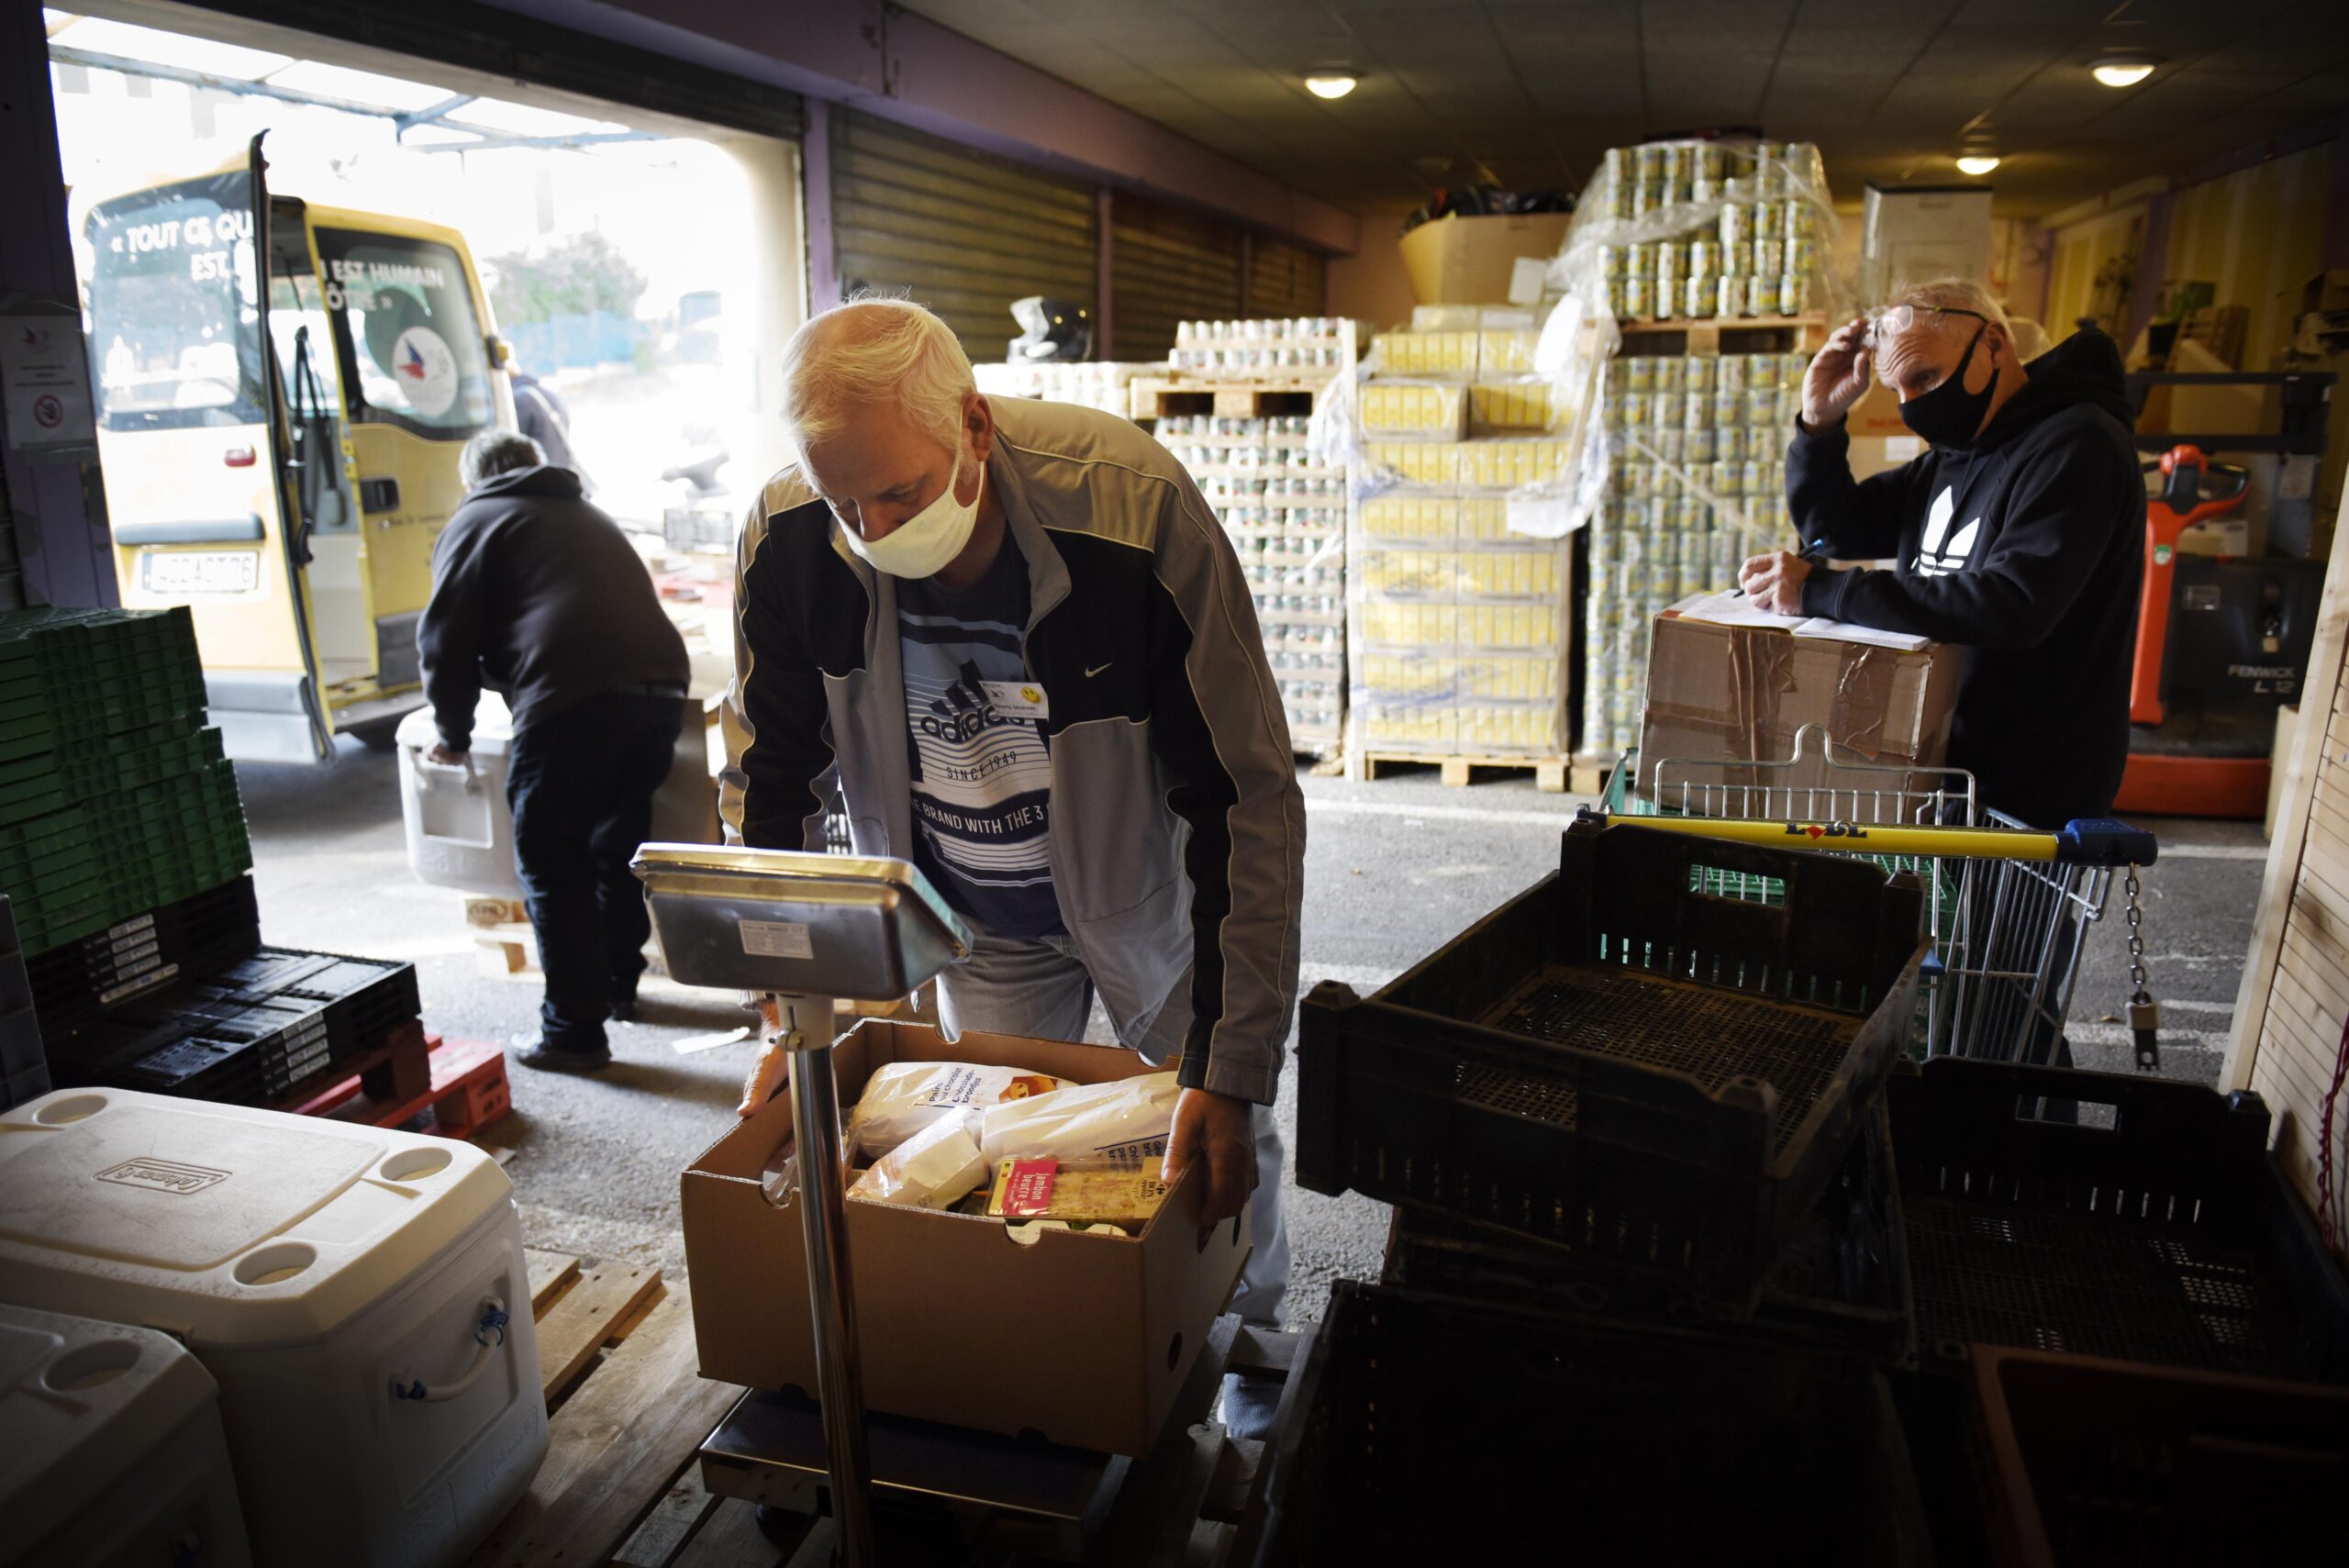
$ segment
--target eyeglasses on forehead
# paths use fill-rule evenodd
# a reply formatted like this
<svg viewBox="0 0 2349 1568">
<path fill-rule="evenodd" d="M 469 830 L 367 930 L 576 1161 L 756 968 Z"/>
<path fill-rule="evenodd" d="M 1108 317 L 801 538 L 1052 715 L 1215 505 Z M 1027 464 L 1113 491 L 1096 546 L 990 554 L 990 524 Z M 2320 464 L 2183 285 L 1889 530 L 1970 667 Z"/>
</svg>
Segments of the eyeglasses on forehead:
<svg viewBox="0 0 2349 1568">
<path fill-rule="evenodd" d="M 1923 306 L 1903 304 L 1882 308 L 1871 314 L 1868 319 L 1867 340 L 1871 346 L 1878 345 L 1910 329 L 1915 325 L 1919 313 L 1953 314 L 1969 317 L 1987 324 L 1990 318 L 1982 313 L 1963 307 L 1946 306 Z"/>
</svg>

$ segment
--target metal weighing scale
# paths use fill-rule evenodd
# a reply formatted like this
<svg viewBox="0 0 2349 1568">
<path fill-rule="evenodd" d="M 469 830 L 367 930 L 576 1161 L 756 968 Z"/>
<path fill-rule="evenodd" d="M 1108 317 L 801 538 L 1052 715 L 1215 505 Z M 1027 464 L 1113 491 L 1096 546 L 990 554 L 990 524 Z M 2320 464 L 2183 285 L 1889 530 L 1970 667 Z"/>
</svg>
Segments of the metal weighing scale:
<svg viewBox="0 0 2349 1568">
<path fill-rule="evenodd" d="M 633 859 L 671 975 L 685 984 L 761 994 L 775 1003 L 789 1051 L 794 1137 L 805 1203 L 803 1229 L 819 1384 L 823 1446 L 841 1559 L 848 1568 L 868 1568 L 874 1562 L 868 1451 L 847 1238 L 838 1090 L 831 1060 L 837 1000 L 899 1001 L 971 951 L 971 934 L 912 864 L 901 861 L 701 845 L 655 843 L 643 845 Z"/>
<path fill-rule="evenodd" d="M 672 977 L 685 984 L 758 994 L 775 1002 L 791 1054 L 789 1075 L 820 1398 L 788 1392 L 748 1391 L 701 1447 L 705 1482 L 717 1494 L 817 1513 L 827 1489 L 842 1564 L 868 1568 L 875 1562 L 872 1499 L 875 1493 L 933 1513 L 985 1517 L 994 1541 L 1070 1562 L 1134 1529 L 1154 1529 L 1167 1454 L 1143 1461 L 864 1411 L 847 1233 L 838 1088 L 831 1061 L 836 1001 L 899 1001 L 970 952 L 971 934 L 912 864 L 902 861 L 690 844 L 646 843 L 633 859 Z M 1290 1355 L 1264 1359 L 1261 1335 L 1221 1318 L 1181 1396 L 1162 1448 L 1187 1454 L 1189 1424 L 1206 1419 L 1225 1370 L 1260 1365 L 1286 1378 Z M 1297 1402 L 1293 1385 L 1281 1397 L 1285 1417 Z"/>
</svg>

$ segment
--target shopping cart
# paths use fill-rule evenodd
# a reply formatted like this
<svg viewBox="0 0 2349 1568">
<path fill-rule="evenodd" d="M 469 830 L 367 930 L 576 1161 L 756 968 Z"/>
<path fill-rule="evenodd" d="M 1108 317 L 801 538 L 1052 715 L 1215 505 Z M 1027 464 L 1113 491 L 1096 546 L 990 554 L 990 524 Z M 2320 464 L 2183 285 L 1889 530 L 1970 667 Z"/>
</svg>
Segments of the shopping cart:
<svg viewBox="0 0 2349 1568">
<path fill-rule="evenodd" d="M 1925 889 L 1924 920 L 1934 940 L 1920 1000 L 1921 1053 L 2054 1064 L 2089 929 L 2103 918 L 2115 871 L 2124 867 L 2132 994 L 2129 1010 L 2141 1070 L 2157 1067 L 2157 1010 L 2145 987 L 2137 871 L 2158 852 L 2152 835 L 2113 822 L 2076 822 L 2059 832 L 2037 831 L 1977 802 L 1973 775 L 1962 770 L 1872 762 L 1834 742 L 1820 725 L 1798 730 L 1792 757 L 1781 762 L 1739 763 L 1664 758 L 1650 765 L 1644 790 L 1632 787 L 1645 763 L 1631 751 L 1608 783 L 1603 806 L 1610 819 L 1731 840 L 1850 854 L 1917 877 Z M 1784 888 L 1776 879 L 1704 871 L 1704 891 L 1725 897 L 1777 903 Z"/>
</svg>

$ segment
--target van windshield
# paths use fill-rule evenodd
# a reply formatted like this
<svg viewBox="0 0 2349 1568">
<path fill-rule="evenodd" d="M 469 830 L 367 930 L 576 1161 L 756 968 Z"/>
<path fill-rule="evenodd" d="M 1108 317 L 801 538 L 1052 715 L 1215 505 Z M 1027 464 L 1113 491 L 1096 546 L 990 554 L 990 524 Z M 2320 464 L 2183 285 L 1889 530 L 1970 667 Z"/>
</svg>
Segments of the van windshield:
<svg viewBox="0 0 2349 1568">
<path fill-rule="evenodd" d="M 92 352 L 97 373 L 100 420 L 113 431 L 262 423 L 263 404 L 250 174 L 239 171 L 139 193 L 94 206 L 83 230 L 95 257 L 89 289 Z"/>
<path fill-rule="evenodd" d="M 461 440 L 494 423 L 495 412 L 485 340 L 474 312 L 462 260 L 451 247 L 422 239 L 319 227 L 315 234 L 328 310 L 334 317 L 348 373 L 344 391 L 353 420 L 390 422 L 425 437 Z"/>
</svg>

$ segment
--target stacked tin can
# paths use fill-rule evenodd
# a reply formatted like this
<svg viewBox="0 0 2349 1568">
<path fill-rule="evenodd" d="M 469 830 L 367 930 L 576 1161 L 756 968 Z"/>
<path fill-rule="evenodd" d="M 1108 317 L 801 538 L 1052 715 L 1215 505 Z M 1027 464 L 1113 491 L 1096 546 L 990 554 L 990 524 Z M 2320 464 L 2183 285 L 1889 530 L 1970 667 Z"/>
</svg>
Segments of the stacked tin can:
<svg viewBox="0 0 2349 1568">
<path fill-rule="evenodd" d="M 1816 150 L 1805 143 L 1752 145 L 1671 142 L 1610 150 L 1608 155 L 1609 216 L 1635 221 L 1671 205 L 1690 205 L 1696 215 L 1683 233 L 1672 239 L 1601 246 L 1599 257 L 1610 309 L 1619 319 L 1643 320 L 1774 317 L 1802 315 L 1810 308 L 1822 254 L 1819 231 L 1819 195 L 1798 172 L 1816 167 Z"/>
<path fill-rule="evenodd" d="M 1784 501 L 1784 447 L 1798 412 L 1808 356 L 1797 351 L 1706 356 L 1622 356 L 1610 364 L 1604 409 L 1611 451 L 1608 495 L 1590 523 L 1582 729 L 1585 750 L 1620 752 L 1635 742 L 1645 679 L 1649 626 L 1655 613 L 1687 595 L 1734 588 L 1739 565 L 1747 555 L 1780 546 L 1792 536 Z"/>
<path fill-rule="evenodd" d="M 1254 600 L 1264 643 L 1279 688 L 1293 743 L 1300 752 L 1332 753 L 1341 740 L 1346 675 L 1345 532 L 1347 482 L 1344 467 L 1323 463 L 1308 450 L 1307 416 L 1241 418 L 1193 415 L 1160 417 L 1154 433 L 1191 474 L 1231 539 Z"/>
<path fill-rule="evenodd" d="M 1275 380 L 1331 373 L 1349 361 L 1348 333 L 1353 324 L 1332 317 L 1177 322 L 1175 344 L 1170 357 L 1173 369 L 1184 373 L 1249 381 Z"/>
</svg>

